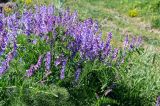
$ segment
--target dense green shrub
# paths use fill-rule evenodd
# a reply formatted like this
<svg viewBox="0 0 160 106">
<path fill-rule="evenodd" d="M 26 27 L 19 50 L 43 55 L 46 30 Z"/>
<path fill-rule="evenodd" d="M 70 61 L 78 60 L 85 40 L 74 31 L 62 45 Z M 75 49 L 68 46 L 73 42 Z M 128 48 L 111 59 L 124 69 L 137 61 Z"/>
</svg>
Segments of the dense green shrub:
<svg viewBox="0 0 160 106">
<path fill-rule="evenodd" d="M 9 106 L 15 106 L 19 105 L 28 106 L 45 106 L 43 105 L 50 106 L 61 106 L 65 104 L 68 105 L 70 105 L 68 101 L 69 96 L 67 90 L 66 90 L 63 88 L 58 87 L 54 86 L 51 85 L 46 87 L 45 85 L 39 85 L 30 87 L 26 85 L 24 86 L 19 86 L 21 87 L 12 86 L 4 87 L 0 89 L 1 94 L 0 97 L 1 98 L 0 105 Z"/>
</svg>

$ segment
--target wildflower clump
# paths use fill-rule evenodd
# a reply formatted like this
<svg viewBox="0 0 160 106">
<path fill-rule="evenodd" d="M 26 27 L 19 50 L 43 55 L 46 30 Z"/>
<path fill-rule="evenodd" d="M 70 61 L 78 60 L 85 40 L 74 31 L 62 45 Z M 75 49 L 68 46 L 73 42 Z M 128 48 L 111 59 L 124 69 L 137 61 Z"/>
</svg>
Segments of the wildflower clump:
<svg viewBox="0 0 160 106">
<path fill-rule="evenodd" d="M 32 3 L 32 0 L 25 0 L 26 5 L 28 5 Z"/>
<path fill-rule="evenodd" d="M 129 10 L 128 15 L 131 17 L 137 17 L 138 15 L 138 10 L 136 9 L 131 9 L 133 10 Z"/>
<path fill-rule="evenodd" d="M 116 47 L 111 44 L 113 36 L 111 32 L 108 32 L 104 40 L 98 22 L 90 18 L 83 21 L 79 20 L 77 11 L 72 12 L 68 9 L 59 11 L 53 6 L 41 6 L 35 6 L 34 9 L 28 9 L 24 8 L 24 11 L 20 13 L 17 12 L 12 14 L 6 15 L 3 13 L 0 14 L 0 78 L 8 84 L 13 85 L 21 85 L 26 84 L 26 86 L 37 86 L 32 83 L 48 85 L 52 85 L 52 84 L 67 88 L 71 95 L 76 98 L 75 94 L 81 95 L 81 97 L 88 97 L 88 93 L 90 95 L 89 98 L 95 98 L 95 92 L 101 98 L 105 92 L 105 88 L 114 81 L 116 80 L 116 72 L 120 70 L 122 66 L 128 63 L 128 57 L 136 50 L 140 47 L 141 43 L 141 38 L 134 37 L 130 40 L 127 35 L 122 47 Z M 27 4 L 31 3 L 31 0 L 25 3 Z M 62 95 L 54 95 L 59 98 Z M 46 92 L 47 88 L 45 88 L 44 93 Z M 118 80 L 121 77 L 117 76 Z M 76 99 L 80 102 L 82 100 Z M 42 100 L 39 100 L 41 104 Z M 38 96 L 37 92 L 35 95 Z M 0 83 L 1 86 L 1 80 Z"/>
<path fill-rule="evenodd" d="M 9 6 L 4 6 L 4 12 L 6 13 L 10 13 L 12 10 L 13 9 Z"/>
<path fill-rule="evenodd" d="M 69 9 L 62 11 L 59 15 L 55 15 L 55 8 L 52 6 L 47 7 L 43 6 L 40 7 L 36 6 L 34 11 L 29 10 L 24 12 L 21 16 L 17 16 L 17 14 L 14 14 L 8 17 L 1 15 L 5 19 L 0 23 L 2 23 L 1 34 L 2 38 L 1 43 L 5 43 L 2 50 L 1 49 L 2 55 L 5 50 L 8 44 L 12 43 L 13 41 L 16 42 L 19 32 L 28 36 L 28 40 L 30 37 L 30 35 L 35 35 L 40 37 L 42 41 L 45 41 L 46 45 L 50 45 L 48 52 L 42 52 L 45 56 L 43 60 L 45 63 L 45 73 L 51 73 L 53 69 L 51 68 L 56 67 L 59 72 L 60 79 L 64 79 L 67 72 L 67 67 L 71 62 L 75 64 L 71 67 L 74 69 L 72 75 L 76 75 L 75 80 L 77 80 L 80 75 L 80 71 L 78 70 L 83 70 L 83 64 L 87 61 L 98 61 L 102 64 L 108 65 L 109 64 L 120 65 L 122 60 L 126 57 L 119 57 L 120 48 L 114 48 L 111 43 L 112 37 L 112 33 L 110 32 L 106 35 L 108 36 L 104 42 L 102 39 L 102 34 L 99 29 L 99 26 L 97 22 L 91 19 L 87 19 L 82 22 L 78 20 L 78 15 L 76 11 L 71 13 Z M 35 73 L 35 71 L 41 67 L 41 63 L 37 62 L 38 65 L 31 64 L 29 69 L 27 71 L 26 75 L 30 77 Z M 139 46 L 138 42 L 138 38 L 133 38 L 132 42 L 129 43 L 128 46 L 124 46 L 130 50 L 134 48 L 137 43 L 137 47 Z M 29 43 L 35 44 L 36 38 L 32 41 L 28 42 Z M 41 61 L 41 53 L 38 61 Z M 7 23 L 6 26 L 3 26 L 3 23 Z M 58 65 L 53 65 L 52 62 L 56 63 Z M 10 32 L 5 32 L 7 28 Z M 8 39 L 12 39 L 9 42 Z"/>
</svg>

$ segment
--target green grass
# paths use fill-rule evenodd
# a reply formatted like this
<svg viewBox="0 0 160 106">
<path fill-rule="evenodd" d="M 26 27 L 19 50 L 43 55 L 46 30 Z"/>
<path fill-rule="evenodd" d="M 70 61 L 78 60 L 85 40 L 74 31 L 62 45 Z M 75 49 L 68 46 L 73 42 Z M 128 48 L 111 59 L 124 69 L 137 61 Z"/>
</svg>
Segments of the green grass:
<svg viewBox="0 0 160 106">
<path fill-rule="evenodd" d="M 157 96 L 160 95 L 160 76 L 159 78 L 160 69 L 159 65 L 160 61 L 160 55 L 153 51 L 153 48 L 149 48 L 145 50 L 140 56 L 135 54 L 136 55 L 132 57 L 134 58 L 130 61 L 130 67 L 127 68 L 129 68 L 124 74 L 124 71 L 121 78 L 123 79 L 119 82 L 119 83 L 129 89 L 124 94 L 124 100 L 128 98 L 129 97 L 136 97 L 140 99 L 138 99 L 134 98 L 133 102 L 138 103 L 138 101 L 140 106 L 140 104 L 143 106 L 149 106 L 154 105 L 155 101 Z M 144 102 L 144 99 L 150 101 L 148 102 Z M 127 102 L 125 103 L 129 102 L 127 100 L 123 102 L 123 103 Z M 137 103 L 136 105 L 138 105 Z"/>
</svg>

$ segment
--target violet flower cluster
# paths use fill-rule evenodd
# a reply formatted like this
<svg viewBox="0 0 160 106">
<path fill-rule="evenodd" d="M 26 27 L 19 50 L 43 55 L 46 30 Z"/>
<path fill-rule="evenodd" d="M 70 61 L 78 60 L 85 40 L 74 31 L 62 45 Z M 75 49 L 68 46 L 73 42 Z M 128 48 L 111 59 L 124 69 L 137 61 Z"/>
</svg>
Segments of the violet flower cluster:
<svg viewBox="0 0 160 106">
<path fill-rule="evenodd" d="M 125 50 L 133 50 L 135 48 L 139 48 L 142 43 L 142 37 L 141 36 L 139 37 L 132 37 L 131 41 L 129 40 L 129 36 L 126 36 L 126 37 L 123 43 L 123 46 Z"/>
<path fill-rule="evenodd" d="M 0 56 L 3 54 L 7 46 L 8 42 L 8 37 L 7 37 L 5 32 L 0 32 Z"/>
<path fill-rule="evenodd" d="M 142 42 L 142 37 L 141 36 L 136 38 L 137 37 L 132 37 L 131 41 L 130 39 L 129 41 L 129 36 L 126 36 L 125 40 L 124 38 L 123 47 L 123 52 L 122 57 L 121 61 L 122 59 L 121 63 L 124 63 L 125 57 L 127 54 L 127 52 L 133 51 L 135 49 L 139 48 L 141 46 Z"/>
<path fill-rule="evenodd" d="M 0 65 L 0 76 L 1 76 L 6 72 L 9 67 L 9 63 L 12 61 L 16 54 L 16 48 L 13 49 L 15 50 L 13 50 L 7 54 L 6 59 L 3 61 L 2 62 Z"/>
<path fill-rule="evenodd" d="M 74 40 L 69 43 L 67 48 L 71 51 L 72 55 L 71 54 L 72 60 L 76 55 L 78 53 L 80 53 L 80 56 L 82 60 L 89 60 L 93 61 L 96 59 L 98 59 L 102 61 L 109 60 L 116 60 L 117 56 L 118 56 L 119 50 L 118 48 L 113 48 L 111 44 L 112 35 L 111 31 L 108 35 L 107 39 L 103 40 L 102 39 L 102 34 L 99 28 L 98 22 L 91 19 L 86 19 L 88 20 L 81 21 L 78 19 L 78 15 L 76 11 L 72 13 L 69 9 L 62 11 L 56 13 L 54 7 L 52 6 L 39 6 L 41 7 L 35 6 L 35 10 L 28 10 L 24 9 L 24 11 L 22 14 L 18 13 L 15 13 L 9 16 L 5 16 L 4 14 L 0 14 L 0 55 L 1 53 L 2 55 L 6 48 L 8 43 L 13 43 L 16 41 L 16 37 L 20 34 L 25 34 L 29 37 L 32 34 L 38 36 L 39 36 L 43 39 L 49 39 L 47 35 L 50 32 L 52 32 L 54 38 L 56 38 L 55 31 L 57 27 L 62 26 L 65 30 L 65 34 L 62 36 L 69 36 L 74 38 Z M 67 62 L 67 58 L 65 56 L 65 60 L 64 58 L 57 58 L 57 60 L 55 60 L 55 66 L 61 65 L 60 78 L 64 79 L 65 75 L 65 71 Z M 131 49 L 135 47 L 139 47 L 141 43 L 141 38 L 133 38 L 131 42 L 130 43 L 127 36 L 124 43 L 124 48 L 129 48 Z M 42 56 L 40 56 L 36 65 L 31 65 L 29 69 L 27 71 L 27 76 L 29 77 L 33 75 L 33 74 L 41 65 Z M 47 52 L 46 56 L 45 57 L 45 63 L 46 71 L 50 71 L 51 65 L 51 52 Z M 75 79 L 78 80 L 78 78 L 82 69 L 78 68 L 76 72 Z"/>
<path fill-rule="evenodd" d="M 41 67 L 43 57 L 44 56 L 40 55 L 36 64 L 34 66 L 33 63 L 27 71 L 26 69 L 26 75 L 27 77 L 31 77 L 35 72 L 37 70 Z"/>
</svg>

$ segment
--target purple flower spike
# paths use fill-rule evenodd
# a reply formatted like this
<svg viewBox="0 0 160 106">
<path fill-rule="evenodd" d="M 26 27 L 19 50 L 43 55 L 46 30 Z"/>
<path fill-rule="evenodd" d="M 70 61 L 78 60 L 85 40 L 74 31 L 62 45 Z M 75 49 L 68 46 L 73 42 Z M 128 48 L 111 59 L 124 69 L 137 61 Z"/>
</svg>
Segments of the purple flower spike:
<svg viewBox="0 0 160 106">
<path fill-rule="evenodd" d="M 117 57 L 118 53 L 118 48 L 115 48 L 113 54 L 112 59 L 115 59 Z"/>
<path fill-rule="evenodd" d="M 50 71 L 51 63 L 51 53 L 49 52 L 48 51 L 45 57 L 45 63 L 46 71 Z"/>
<path fill-rule="evenodd" d="M 9 67 L 9 63 L 7 61 L 3 61 L 5 62 L 2 62 L 2 66 L 0 66 L 0 76 L 4 74 L 8 68 Z"/>
<path fill-rule="evenodd" d="M 34 73 L 35 69 L 34 70 L 34 65 L 30 65 L 32 66 L 28 69 L 30 70 L 26 70 L 26 75 L 27 77 L 31 77 Z"/>
<path fill-rule="evenodd" d="M 1 32 L 0 35 L 0 53 L 2 54 L 5 50 L 8 44 L 8 40 L 7 33 L 4 31 L 5 32 Z"/>
<path fill-rule="evenodd" d="M 79 78 L 81 72 L 81 68 L 79 68 L 76 70 L 75 77 L 75 81 L 77 82 Z"/>
<path fill-rule="evenodd" d="M 142 37 L 140 35 L 140 38 L 139 36 L 136 44 L 136 47 L 139 47 L 141 45 L 142 41 Z"/>
<path fill-rule="evenodd" d="M 156 106 L 160 106 L 160 96 L 157 97 Z"/>
<path fill-rule="evenodd" d="M 62 60 L 59 58 L 55 61 L 55 66 L 56 66 L 60 65 Z"/>
<path fill-rule="evenodd" d="M 129 44 L 128 34 L 125 39 L 123 44 L 124 48 L 127 48 Z"/>
<path fill-rule="evenodd" d="M 36 39 L 32 41 L 35 46 L 37 44 L 37 40 Z"/>
<path fill-rule="evenodd" d="M 63 63 L 62 62 L 64 59 L 65 61 L 64 56 L 64 55 L 62 55 L 58 57 L 54 63 L 55 66 L 57 66 Z"/>
<path fill-rule="evenodd" d="M 14 51 L 17 50 L 17 45 L 15 40 L 14 45 Z"/>
<path fill-rule="evenodd" d="M 65 59 L 62 64 L 62 68 L 60 74 L 60 79 L 64 79 L 65 77 L 65 70 L 67 61 Z"/>
<path fill-rule="evenodd" d="M 41 67 L 43 56 L 41 54 L 38 59 L 37 64 L 34 66 L 35 70 L 36 70 Z"/>
<path fill-rule="evenodd" d="M 14 51 L 10 52 L 9 52 L 5 60 L 6 61 L 3 61 L 1 66 L 0 67 L 0 76 L 4 74 L 7 70 L 9 66 L 9 63 L 13 60 L 14 56 Z"/>
<path fill-rule="evenodd" d="M 9 52 L 7 56 L 6 61 L 9 62 L 13 59 L 14 55 L 14 52 Z"/>
<path fill-rule="evenodd" d="M 3 23 L 1 19 L 0 22 L 0 31 L 3 31 Z"/>
<path fill-rule="evenodd" d="M 133 36 L 132 41 L 130 45 L 130 49 L 132 50 L 135 46 L 136 41 L 136 37 L 134 37 Z"/>
<path fill-rule="evenodd" d="M 47 9 L 48 15 L 53 15 L 54 13 L 54 7 L 53 6 L 49 6 Z"/>
<path fill-rule="evenodd" d="M 17 54 L 17 46 L 16 41 L 14 41 L 13 48 L 13 56 L 15 57 Z"/>
<path fill-rule="evenodd" d="M 112 38 L 112 34 L 111 31 L 108 35 L 107 41 L 106 44 L 110 44 Z"/>
<path fill-rule="evenodd" d="M 28 70 L 26 70 L 26 75 L 27 77 L 31 77 L 35 72 L 37 69 L 41 67 L 43 56 L 41 54 L 38 59 L 37 64 L 35 65 L 32 64 Z"/>
<path fill-rule="evenodd" d="M 102 57 L 103 59 L 110 55 L 111 50 L 111 46 L 110 45 L 106 45 L 106 47 L 104 49 Z"/>
</svg>

